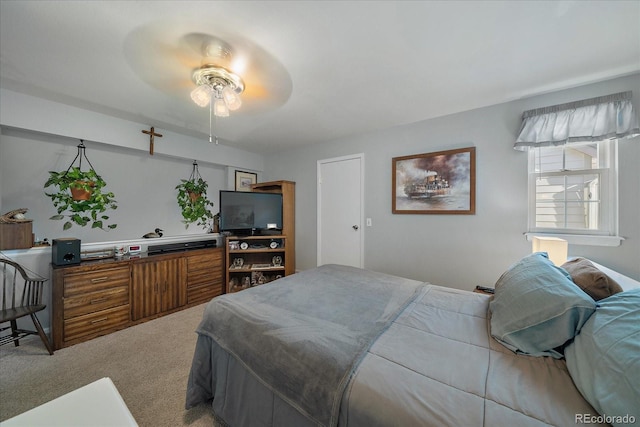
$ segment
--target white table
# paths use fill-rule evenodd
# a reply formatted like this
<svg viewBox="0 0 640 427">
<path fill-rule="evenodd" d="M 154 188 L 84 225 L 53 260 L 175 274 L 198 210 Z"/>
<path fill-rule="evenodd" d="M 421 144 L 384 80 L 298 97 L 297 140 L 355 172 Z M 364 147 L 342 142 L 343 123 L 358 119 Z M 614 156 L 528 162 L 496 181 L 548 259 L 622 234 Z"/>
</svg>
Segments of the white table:
<svg viewBox="0 0 640 427">
<path fill-rule="evenodd" d="M 31 427 L 44 426 L 50 427 L 57 426 L 74 427 L 99 426 L 138 426 L 117 389 L 110 378 L 103 378 L 19 415 L 0 423 L 1 427 L 27 426 Z"/>
</svg>

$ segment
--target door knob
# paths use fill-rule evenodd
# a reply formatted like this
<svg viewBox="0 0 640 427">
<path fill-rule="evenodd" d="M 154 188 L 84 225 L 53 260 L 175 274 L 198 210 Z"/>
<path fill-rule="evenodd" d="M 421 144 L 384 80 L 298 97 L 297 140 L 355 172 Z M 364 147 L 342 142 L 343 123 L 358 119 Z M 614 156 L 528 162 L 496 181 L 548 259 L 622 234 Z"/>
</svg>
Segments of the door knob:
<svg viewBox="0 0 640 427">
<path fill-rule="evenodd" d="M 354 225 L 351 227 L 355 230 L 358 230 L 359 228 L 359 226 L 358 225 Z"/>
</svg>

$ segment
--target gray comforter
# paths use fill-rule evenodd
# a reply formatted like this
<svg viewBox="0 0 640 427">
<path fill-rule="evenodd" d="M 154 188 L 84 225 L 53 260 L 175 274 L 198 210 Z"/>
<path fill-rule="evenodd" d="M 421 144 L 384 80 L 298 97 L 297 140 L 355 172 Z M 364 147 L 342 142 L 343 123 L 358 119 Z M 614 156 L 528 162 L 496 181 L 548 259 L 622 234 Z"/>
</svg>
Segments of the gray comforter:
<svg viewBox="0 0 640 427">
<path fill-rule="evenodd" d="M 511 352 L 491 337 L 488 307 L 490 298 L 485 295 L 411 281 L 362 270 L 331 266 L 292 275 L 281 290 L 279 282 L 214 300 L 208 307 L 229 304 L 229 310 L 237 310 L 235 298 L 255 302 L 255 310 L 247 322 L 264 331 L 254 346 L 255 355 L 229 353 L 226 339 L 214 339 L 223 329 L 229 336 L 240 330 L 231 314 L 224 325 L 207 313 L 200 329 L 187 391 L 187 408 L 209 400 L 220 424 L 236 427 L 313 427 L 335 423 L 337 399 L 339 403 L 338 427 L 438 427 L 447 426 L 494 427 L 498 426 L 561 427 L 578 424 L 577 415 L 585 417 L 597 414 L 575 388 L 564 361 L 545 357 L 532 357 Z M 268 332 L 263 314 L 275 308 L 262 307 L 263 292 L 280 296 L 270 302 L 278 306 L 277 298 L 288 299 L 286 288 L 301 304 L 274 315 L 275 331 Z M 376 287 L 404 288 L 410 302 L 397 317 L 395 308 L 378 301 L 372 290 Z M 357 324 L 371 321 L 377 325 L 366 334 L 375 338 L 373 344 L 358 340 Z M 346 357 L 342 344 L 352 336 L 355 358 Z M 344 287 L 361 288 L 361 296 L 346 296 Z M 315 394 L 326 376 L 331 378 L 324 393 Z M 403 297 L 392 297 L 393 306 L 403 307 Z M 302 381 L 296 382 L 296 375 L 303 375 L 310 384 L 308 390 Z M 319 313 L 334 312 L 332 322 Z M 320 355 L 322 349 L 331 350 L 337 346 L 341 350 Z M 312 327 L 307 322 L 317 317 L 319 324 Z M 299 388 L 298 394 L 288 387 L 290 382 Z M 320 341 L 316 345 L 308 341 L 313 335 Z M 237 340 L 255 340 L 242 334 Z M 414 299 L 411 288 L 420 294 Z M 344 320 L 352 326 L 340 326 Z M 244 306 L 241 311 L 254 311 Z"/>
<path fill-rule="evenodd" d="M 214 397 L 216 391 L 211 387 L 210 364 L 215 364 L 209 351 L 211 341 L 230 354 L 249 372 L 278 397 L 317 425 L 332 426 L 337 424 L 343 392 L 360 360 L 375 340 L 421 292 L 425 285 L 421 282 L 343 266 L 328 265 L 281 279 L 276 283 L 216 298 L 209 303 L 197 332 L 200 336 L 188 385 L 187 408 Z"/>
</svg>

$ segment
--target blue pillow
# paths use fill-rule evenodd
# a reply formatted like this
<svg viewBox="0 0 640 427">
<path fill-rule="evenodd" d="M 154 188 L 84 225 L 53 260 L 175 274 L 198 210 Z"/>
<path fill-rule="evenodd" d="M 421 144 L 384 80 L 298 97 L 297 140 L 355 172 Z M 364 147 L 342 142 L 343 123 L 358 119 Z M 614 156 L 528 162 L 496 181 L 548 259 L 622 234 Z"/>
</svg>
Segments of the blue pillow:
<svg viewBox="0 0 640 427">
<path fill-rule="evenodd" d="M 492 336 L 512 351 L 533 356 L 549 356 L 560 359 L 564 356 L 557 349 L 573 338 L 595 310 L 596 304 L 592 298 L 573 283 L 567 271 L 552 264 L 545 252 L 538 252 L 525 257 L 511 267 L 500 277 L 495 285 L 495 295 L 490 303 Z"/>
<path fill-rule="evenodd" d="M 640 289 L 634 289 L 600 300 L 596 311 L 585 324 L 572 343 L 566 347 L 565 352 L 568 370 L 576 386 L 588 402 L 601 414 L 610 417 L 605 421 L 615 425 L 630 425 L 629 418 L 640 422 Z"/>
</svg>

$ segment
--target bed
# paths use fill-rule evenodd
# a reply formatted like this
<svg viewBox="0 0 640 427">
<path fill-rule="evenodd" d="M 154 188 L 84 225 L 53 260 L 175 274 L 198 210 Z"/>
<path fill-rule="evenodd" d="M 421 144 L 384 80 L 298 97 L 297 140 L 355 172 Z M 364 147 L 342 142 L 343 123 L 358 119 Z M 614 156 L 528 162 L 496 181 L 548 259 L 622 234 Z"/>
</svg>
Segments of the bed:
<svg viewBox="0 0 640 427">
<path fill-rule="evenodd" d="M 186 409 L 210 401 L 217 423 L 230 426 L 517 426 L 622 425 L 640 421 L 640 283 L 608 270 L 607 279 L 621 286 L 614 294 L 596 301 L 573 280 L 568 270 L 555 267 L 542 252 L 524 258 L 509 268 L 496 284 L 496 293 L 493 297 L 345 266 L 327 265 L 285 277 L 269 284 L 213 299 L 207 306 L 201 322 L 187 389 Z M 597 349 L 600 333 L 610 334 L 623 336 L 607 340 L 605 349 Z M 610 292 L 609 285 L 598 282 L 596 292 Z M 613 357 L 619 365 L 603 363 L 603 357 Z M 612 328 L 607 316 L 622 320 Z M 601 275 L 604 267 L 588 264 Z"/>
</svg>

